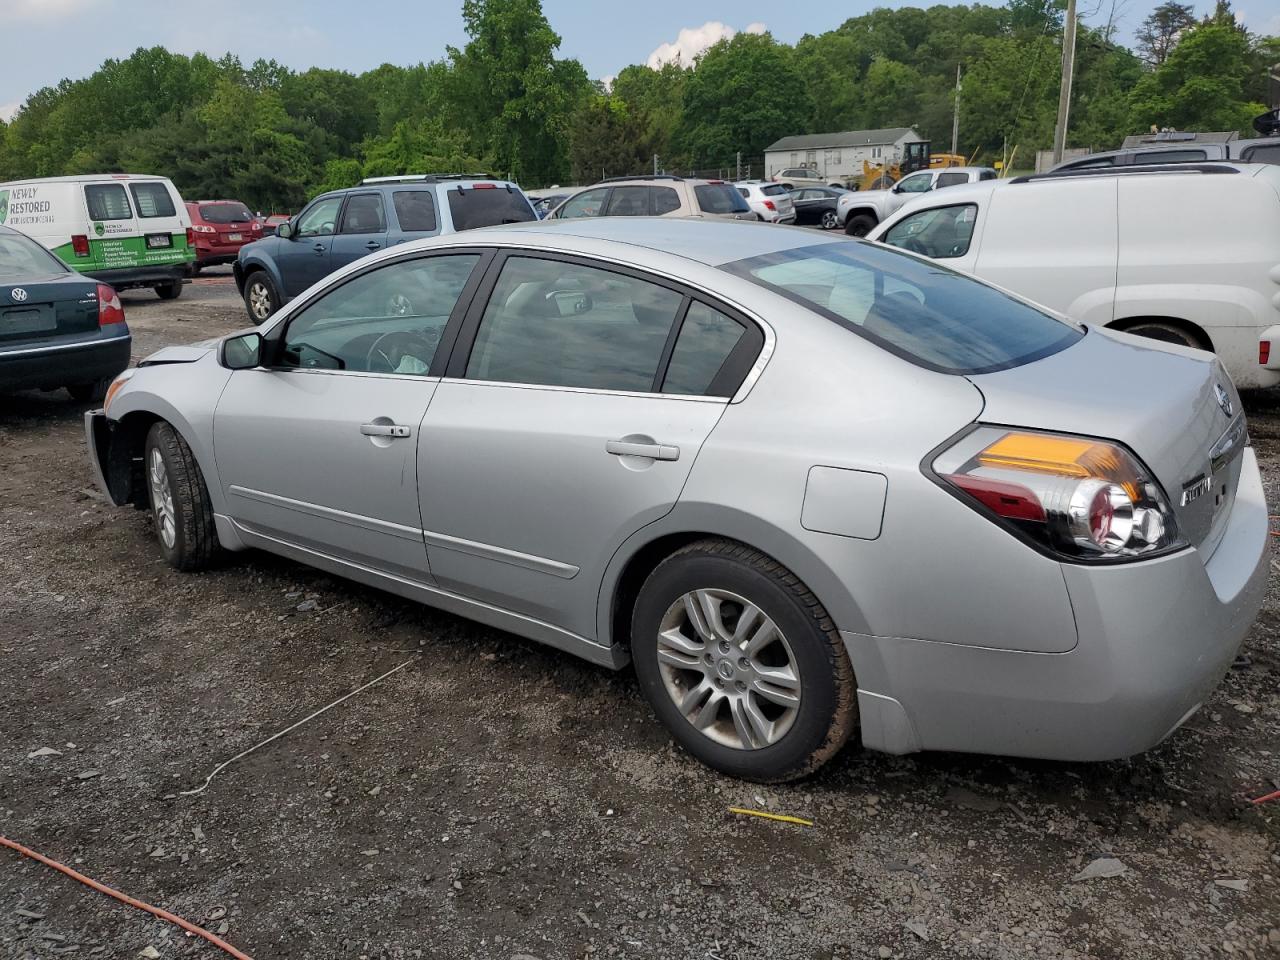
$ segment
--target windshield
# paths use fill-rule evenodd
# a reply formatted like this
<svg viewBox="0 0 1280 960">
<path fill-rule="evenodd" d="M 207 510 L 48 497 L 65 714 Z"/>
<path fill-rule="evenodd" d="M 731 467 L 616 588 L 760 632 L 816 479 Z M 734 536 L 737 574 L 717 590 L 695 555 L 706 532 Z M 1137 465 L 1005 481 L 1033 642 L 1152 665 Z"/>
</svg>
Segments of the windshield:
<svg viewBox="0 0 1280 960">
<path fill-rule="evenodd" d="M 1084 335 L 1078 326 L 1056 319 L 974 279 L 941 266 L 868 243 L 837 242 L 779 252 L 726 264 L 723 268 L 755 282 L 809 308 L 898 355 L 927 368 L 953 374 L 978 374 L 1018 366 L 1060 351 Z"/>
<path fill-rule="evenodd" d="M 29 278 L 69 272 L 63 262 L 38 243 L 24 236 L 16 234 L 0 234 L 0 278 Z"/>
<path fill-rule="evenodd" d="M 537 217 L 526 198 L 519 190 L 502 185 L 486 185 L 480 186 L 452 188 L 448 189 L 448 201 L 455 230 L 460 231 L 475 228 L 503 224 L 534 221 Z"/>
<path fill-rule="evenodd" d="M 737 190 L 726 184 L 704 184 L 695 186 L 694 190 L 699 206 L 704 213 L 717 214 L 727 214 L 743 212 L 750 212 L 750 208 Z"/>
<path fill-rule="evenodd" d="M 226 224 L 251 221 L 253 217 L 248 208 L 242 203 L 213 203 L 199 205 L 199 212 L 202 219 L 208 223 Z"/>
</svg>

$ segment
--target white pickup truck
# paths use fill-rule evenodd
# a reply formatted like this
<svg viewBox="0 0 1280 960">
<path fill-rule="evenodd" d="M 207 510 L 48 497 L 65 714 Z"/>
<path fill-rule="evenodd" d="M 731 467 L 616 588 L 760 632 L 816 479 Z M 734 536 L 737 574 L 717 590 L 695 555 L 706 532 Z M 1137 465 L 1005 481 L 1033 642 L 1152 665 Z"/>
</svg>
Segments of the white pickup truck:
<svg viewBox="0 0 1280 960">
<path fill-rule="evenodd" d="M 997 179 L 997 171 L 988 167 L 953 167 L 919 171 L 902 178 L 892 188 L 885 190 L 855 191 L 841 198 L 837 205 L 838 219 L 850 236 L 863 237 L 909 201 L 931 191 L 957 185 Z"/>
</svg>

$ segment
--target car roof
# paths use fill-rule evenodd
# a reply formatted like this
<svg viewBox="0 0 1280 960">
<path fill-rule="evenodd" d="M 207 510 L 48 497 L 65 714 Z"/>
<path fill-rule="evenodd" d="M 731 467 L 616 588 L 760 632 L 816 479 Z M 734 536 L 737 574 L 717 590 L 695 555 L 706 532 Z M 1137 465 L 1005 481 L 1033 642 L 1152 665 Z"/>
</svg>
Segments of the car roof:
<svg viewBox="0 0 1280 960">
<path fill-rule="evenodd" d="M 117 180 L 144 181 L 164 181 L 169 178 L 159 175 L 119 173 L 91 174 L 73 175 L 39 178 L 26 178 L 7 181 L 7 184 L 44 183 L 88 183 Z"/>
<path fill-rule="evenodd" d="M 828 237 L 816 232 L 753 222 L 671 217 L 602 217 L 539 221 L 483 228 L 450 235 L 443 242 L 432 239 L 413 242 L 425 246 L 497 243 L 526 245 L 567 252 L 605 252 L 610 246 L 621 259 L 628 259 L 630 249 L 642 248 L 656 254 L 673 256 L 714 267 L 742 259 L 827 243 L 853 243 L 845 237 Z"/>
</svg>

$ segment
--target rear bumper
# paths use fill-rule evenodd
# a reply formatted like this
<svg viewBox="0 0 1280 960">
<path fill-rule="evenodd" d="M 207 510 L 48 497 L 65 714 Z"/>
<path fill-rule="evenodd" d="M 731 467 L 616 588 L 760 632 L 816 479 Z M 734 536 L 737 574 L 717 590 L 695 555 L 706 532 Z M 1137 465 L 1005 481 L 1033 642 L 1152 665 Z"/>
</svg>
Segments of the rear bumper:
<svg viewBox="0 0 1280 960">
<path fill-rule="evenodd" d="M 842 633 L 859 678 L 864 745 L 894 753 L 936 749 L 1079 761 L 1107 760 L 1136 754 L 1157 745 L 1196 711 L 1223 677 L 1261 607 L 1268 571 L 1268 515 L 1256 456 L 1246 448 L 1236 499 L 1226 533 L 1207 563 L 1197 549 L 1150 561 L 1107 568 L 1062 565 L 1080 640 L 1074 649 L 1060 654 L 1028 653 L 937 642 Z"/>
<path fill-rule="evenodd" d="M 175 281 L 181 282 L 186 276 L 191 260 L 182 263 L 151 266 L 145 266 L 96 271 L 84 274 L 111 285 L 117 290 L 122 290 Z"/>
<path fill-rule="evenodd" d="M 68 342 L 55 342 L 0 348 L 0 391 L 27 389 L 50 389 L 115 377 L 129 365 L 132 336 L 126 330 L 123 334 Z"/>
</svg>

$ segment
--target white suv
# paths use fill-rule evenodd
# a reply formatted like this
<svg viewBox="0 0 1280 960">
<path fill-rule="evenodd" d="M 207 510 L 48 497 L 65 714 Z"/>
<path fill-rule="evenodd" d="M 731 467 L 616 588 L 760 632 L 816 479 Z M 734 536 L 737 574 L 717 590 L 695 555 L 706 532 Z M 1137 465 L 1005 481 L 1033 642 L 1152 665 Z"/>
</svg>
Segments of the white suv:
<svg viewBox="0 0 1280 960">
<path fill-rule="evenodd" d="M 743 181 L 734 185 L 751 209 L 759 219 L 766 222 L 790 224 L 795 222 L 796 214 L 793 200 L 791 194 L 782 184 L 770 182 L 754 181 Z"/>
<path fill-rule="evenodd" d="M 1239 388 L 1280 384 L 1280 165 L 1215 162 L 1068 171 L 955 187 L 925 194 L 879 225 L 868 237 L 930 258 L 998 285 L 1089 325 L 1105 326 L 1217 353 Z"/>
</svg>

